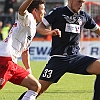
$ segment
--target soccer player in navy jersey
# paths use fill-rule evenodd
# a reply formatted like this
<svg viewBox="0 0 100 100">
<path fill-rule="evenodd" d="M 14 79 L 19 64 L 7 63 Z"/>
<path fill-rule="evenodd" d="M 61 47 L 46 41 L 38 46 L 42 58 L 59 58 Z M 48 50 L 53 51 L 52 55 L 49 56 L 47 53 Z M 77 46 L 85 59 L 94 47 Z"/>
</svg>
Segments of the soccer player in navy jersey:
<svg viewBox="0 0 100 100">
<path fill-rule="evenodd" d="M 18 11 L 18 19 L 14 24 L 10 31 L 8 36 L 5 40 L 0 43 L 0 89 L 2 89 L 7 82 L 8 81 L 14 84 L 22 86 L 27 88 L 28 90 L 25 95 L 22 99 L 23 100 L 35 100 L 37 95 L 41 88 L 41 85 L 35 77 L 31 74 L 31 70 L 29 58 L 29 46 L 31 43 L 33 38 L 34 38 L 36 31 L 36 26 L 38 22 L 42 21 L 43 16 L 44 18 L 45 10 L 45 1 L 43 0 L 25 0 L 19 8 Z M 17 64 L 17 60 L 20 56 L 22 57 L 22 61 L 26 69 L 23 68 Z"/>
<path fill-rule="evenodd" d="M 48 89 L 48 87 L 53 83 L 57 83 L 60 78 L 67 72 L 73 73 L 86 75 L 90 75 L 94 74 L 98 76 L 95 83 L 95 91 L 93 100 L 100 100 L 99 98 L 100 94 L 99 91 L 100 93 L 100 61 L 99 59 L 83 55 L 81 55 L 79 51 L 80 49 L 79 45 L 80 35 L 83 28 L 89 29 L 99 35 L 100 35 L 100 28 L 95 22 L 86 12 L 81 10 L 82 6 L 85 2 L 87 0 L 68 0 L 68 5 L 63 7 L 60 7 L 56 8 L 49 12 L 47 16 L 45 16 L 41 23 L 39 23 L 37 27 L 37 31 L 42 34 L 47 34 L 45 33 L 51 34 L 53 29 L 59 29 L 59 33 L 61 30 L 61 37 L 57 36 L 52 36 L 52 47 L 50 55 L 51 57 L 47 64 L 46 65 L 40 76 L 39 81 L 41 83 L 42 87 L 40 92 L 38 96 Z M 52 30 L 47 29 L 47 26 L 51 26 L 52 28 Z M 95 98 L 97 97 L 98 99 Z"/>
<path fill-rule="evenodd" d="M 41 85 L 35 77 L 31 74 L 31 70 L 29 58 L 29 45 L 31 44 L 32 40 L 36 33 L 36 24 L 41 21 L 44 16 L 45 12 L 45 1 L 43 0 L 25 0 L 19 8 L 18 11 L 18 19 L 14 24 L 9 33 L 7 38 L 1 43 L 0 44 L 0 89 L 2 89 L 7 82 L 8 81 L 14 84 L 22 86 L 28 88 L 28 90 L 25 95 L 22 99 L 23 100 L 35 100 L 37 95 L 41 88 Z M 26 69 L 23 68 L 17 64 L 17 60 L 20 56 L 22 57 L 22 61 Z"/>
</svg>

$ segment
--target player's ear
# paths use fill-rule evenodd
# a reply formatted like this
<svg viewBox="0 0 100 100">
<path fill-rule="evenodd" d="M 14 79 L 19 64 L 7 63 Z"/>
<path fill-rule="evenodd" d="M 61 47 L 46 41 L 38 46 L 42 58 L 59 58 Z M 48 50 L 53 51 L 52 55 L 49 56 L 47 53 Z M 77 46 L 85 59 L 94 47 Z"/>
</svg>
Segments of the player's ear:
<svg viewBox="0 0 100 100">
<path fill-rule="evenodd" d="M 34 12 L 36 12 L 37 14 L 38 9 L 36 8 L 34 8 Z"/>
<path fill-rule="evenodd" d="M 36 12 L 36 8 L 35 7 L 32 11 L 32 13 L 35 17 L 37 10 Z"/>
</svg>

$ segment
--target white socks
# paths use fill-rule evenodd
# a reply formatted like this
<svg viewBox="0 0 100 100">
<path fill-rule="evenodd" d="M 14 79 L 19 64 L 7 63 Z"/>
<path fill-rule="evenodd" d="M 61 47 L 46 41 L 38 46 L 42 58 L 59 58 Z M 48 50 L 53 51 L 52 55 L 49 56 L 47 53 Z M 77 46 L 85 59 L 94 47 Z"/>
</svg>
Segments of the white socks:
<svg viewBox="0 0 100 100">
<path fill-rule="evenodd" d="M 37 97 L 38 93 L 31 90 L 28 90 L 23 97 L 22 100 L 36 100 L 36 95 Z"/>
</svg>

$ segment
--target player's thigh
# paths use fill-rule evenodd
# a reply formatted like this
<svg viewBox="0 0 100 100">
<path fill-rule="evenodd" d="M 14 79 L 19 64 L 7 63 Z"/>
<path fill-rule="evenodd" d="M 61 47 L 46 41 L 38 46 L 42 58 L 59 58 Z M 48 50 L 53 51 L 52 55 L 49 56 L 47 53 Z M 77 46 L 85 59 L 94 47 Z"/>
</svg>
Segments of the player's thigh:
<svg viewBox="0 0 100 100">
<path fill-rule="evenodd" d="M 47 82 L 57 83 L 58 81 L 62 76 L 62 74 L 63 76 L 65 72 L 66 73 L 67 66 L 66 68 L 66 66 L 68 63 L 65 64 L 64 59 L 61 57 L 52 57 L 48 62 L 42 72 L 40 76 L 39 80 L 45 80 L 42 82 L 49 81 Z M 43 85 L 44 85 L 44 84 L 43 83 Z"/>
<path fill-rule="evenodd" d="M 14 84 L 20 85 L 26 87 L 26 88 L 36 91 L 34 90 L 39 90 L 37 89 L 41 87 L 41 86 L 37 79 L 31 74 L 28 73 L 30 72 L 28 72 L 23 68 L 20 66 L 16 64 L 15 63 L 16 71 L 15 69 L 14 74 L 11 79 L 8 80 Z"/>
<path fill-rule="evenodd" d="M 86 68 L 88 69 L 86 69 L 88 73 L 93 74 L 97 74 L 95 75 L 100 74 L 100 60 L 97 60 L 95 61 Z"/>
</svg>

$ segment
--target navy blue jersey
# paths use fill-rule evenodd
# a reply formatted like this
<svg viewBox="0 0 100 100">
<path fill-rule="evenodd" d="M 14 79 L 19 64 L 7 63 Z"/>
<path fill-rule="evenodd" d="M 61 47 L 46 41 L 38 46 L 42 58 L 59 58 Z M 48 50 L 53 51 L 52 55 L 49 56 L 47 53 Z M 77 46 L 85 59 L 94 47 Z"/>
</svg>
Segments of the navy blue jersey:
<svg viewBox="0 0 100 100">
<path fill-rule="evenodd" d="M 53 36 L 52 39 L 52 44 L 51 55 L 50 53 L 51 57 L 53 55 L 75 55 L 79 53 L 79 48 L 80 50 L 79 46 L 80 34 L 83 28 L 90 29 L 94 29 L 92 28 L 96 27 L 96 23 L 94 21 L 86 12 L 82 11 L 81 11 L 78 13 L 74 13 L 66 6 L 64 7 L 60 7 L 56 8 L 49 12 L 50 13 L 46 16 L 45 17 L 43 21 L 44 24 L 47 25 L 47 23 L 51 25 L 53 30 L 57 28 L 61 30 L 61 38 L 57 36 Z"/>
</svg>

